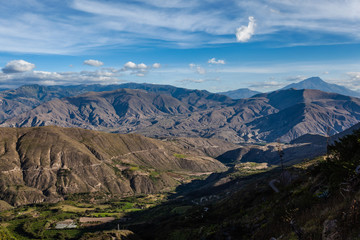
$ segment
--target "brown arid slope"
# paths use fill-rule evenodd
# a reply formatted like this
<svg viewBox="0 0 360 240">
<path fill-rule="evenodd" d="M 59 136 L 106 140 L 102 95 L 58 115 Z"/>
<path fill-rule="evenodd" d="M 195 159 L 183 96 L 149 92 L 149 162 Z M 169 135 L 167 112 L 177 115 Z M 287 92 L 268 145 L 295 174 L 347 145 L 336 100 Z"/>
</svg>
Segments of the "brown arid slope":
<svg viewBox="0 0 360 240">
<path fill-rule="evenodd" d="M 136 134 L 123 135 L 107 133 L 75 128 L 45 127 L 37 127 L 35 128 L 0 128 L 0 199 L 14 205 L 44 202 L 55 202 L 70 194 L 95 192 L 99 192 L 125 196 L 136 194 L 158 192 L 177 185 L 180 174 L 200 174 L 226 170 L 227 168 L 221 163 L 208 155 L 204 149 L 214 153 L 215 149 L 220 153 L 218 144 L 209 142 L 196 148 L 183 144 L 183 140 L 164 141 L 147 138 Z M 226 147 L 222 146 L 223 152 L 232 148 L 233 146 Z"/>
</svg>

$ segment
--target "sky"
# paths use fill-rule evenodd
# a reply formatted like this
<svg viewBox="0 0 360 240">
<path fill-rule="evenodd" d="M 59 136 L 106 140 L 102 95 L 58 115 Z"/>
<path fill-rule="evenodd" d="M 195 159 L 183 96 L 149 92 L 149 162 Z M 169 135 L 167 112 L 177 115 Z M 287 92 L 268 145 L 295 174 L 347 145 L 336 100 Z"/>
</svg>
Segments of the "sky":
<svg viewBox="0 0 360 240">
<path fill-rule="evenodd" d="M 117 84 L 129 82 L 163 84 L 167 84 L 194 89 L 203 89 L 213 92 L 218 92 L 244 88 L 248 88 L 264 92 L 271 91 L 313 76 L 318 76 L 328 82 L 345 86 L 353 90 L 360 90 L 360 0 L 250 0 L 246 1 L 234 0 L 150 0 L 12 0 L 1 2 L 0 10 L 0 88 L 14 88 L 26 84 L 57 85 L 92 84 Z"/>
</svg>

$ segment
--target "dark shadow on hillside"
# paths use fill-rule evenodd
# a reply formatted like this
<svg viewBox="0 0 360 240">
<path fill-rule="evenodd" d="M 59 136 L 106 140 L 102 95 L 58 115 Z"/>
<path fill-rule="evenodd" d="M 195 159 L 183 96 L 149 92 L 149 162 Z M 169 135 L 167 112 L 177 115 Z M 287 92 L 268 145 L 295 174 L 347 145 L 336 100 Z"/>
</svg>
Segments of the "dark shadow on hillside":
<svg viewBox="0 0 360 240">
<path fill-rule="evenodd" d="M 276 165 L 280 164 L 278 149 L 276 145 L 269 145 L 265 146 L 260 146 L 248 148 L 247 147 L 243 147 L 228 151 L 217 157 L 216 159 L 225 164 L 229 166 L 242 162 L 247 162 L 266 163 L 269 165 Z M 326 154 L 326 142 L 320 142 L 318 143 L 300 143 L 292 145 L 290 144 L 282 146 L 282 150 L 284 154 L 285 165 L 291 165 L 295 163 L 299 162 L 305 159 L 310 159 Z"/>
<path fill-rule="evenodd" d="M 173 227 L 177 228 L 179 224 L 190 224 L 197 221 L 196 217 L 192 219 L 193 212 L 206 212 L 213 204 L 218 203 L 237 195 L 237 193 L 250 187 L 259 185 L 261 189 L 265 189 L 264 193 L 270 196 L 276 193 L 268 185 L 272 179 L 279 179 L 282 172 L 281 168 L 275 168 L 265 172 L 261 172 L 245 176 L 234 176 L 235 168 L 231 168 L 227 172 L 211 174 L 206 180 L 195 180 L 190 183 L 177 187 L 176 193 L 170 196 L 168 201 L 161 204 L 153 208 L 147 209 L 143 211 L 130 214 L 126 216 L 132 219 L 125 223 L 119 223 L 121 228 L 128 229 L 138 234 L 144 239 L 154 239 L 155 237 L 162 236 L 158 239 L 166 239 L 162 234 L 162 228 L 166 225 L 168 230 Z M 191 215 L 186 209 L 191 209 Z M 212 222 L 221 220 L 211 219 Z M 201 221 L 194 224 L 201 225 Z"/>
</svg>

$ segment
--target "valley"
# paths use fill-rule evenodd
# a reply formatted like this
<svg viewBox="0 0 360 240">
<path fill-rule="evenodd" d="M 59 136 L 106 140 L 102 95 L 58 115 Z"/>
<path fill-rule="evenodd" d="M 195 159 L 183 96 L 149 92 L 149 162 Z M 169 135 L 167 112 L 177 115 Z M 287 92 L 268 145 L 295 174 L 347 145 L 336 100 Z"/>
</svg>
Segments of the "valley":
<svg viewBox="0 0 360 240">
<path fill-rule="evenodd" d="M 346 212 L 356 195 L 344 195 L 334 181 L 325 177 L 336 174 L 323 171 L 333 171 L 327 148 L 329 144 L 335 144 L 334 152 L 341 139 L 359 129 L 360 111 L 360 99 L 353 97 L 311 89 L 288 89 L 265 93 L 259 93 L 249 98 L 235 100 L 225 96 L 204 91 L 178 88 L 166 85 L 136 84 L 125 85 L 54 87 L 26 86 L 2 92 L 3 104 L 18 101 L 11 112 L 3 110 L 0 132 L 0 209 L 0 237 L 7 239 L 196 239 L 226 239 L 230 237 L 236 239 L 299 238 L 300 233 L 312 239 L 321 239 L 326 222 L 333 216 L 338 219 L 339 208 Z M 319 213 L 315 206 L 332 207 L 335 203 L 341 207 Z M 313 211 L 322 216 L 316 221 L 312 221 L 306 211 Z M 347 230 L 346 234 L 354 236 L 358 233 L 354 230 Z M 341 196 L 350 201 L 340 204 Z M 278 235 L 272 230 L 280 226 Z M 345 224 L 349 218 L 335 224 Z M 341 234 L 338 228 L 334 233 Z M 276 204 L 284 206 L 277 209 Z M 312 228 L 311 223 L 319 226 Z M 357 192 L 357 185 L 352 188 Z"/>
<path fill-rule="evenodd" d="M 284 0 L 223 1 L 219 0 L 151 0 L 70 0 L 62 1 L 40 0 L 11 0 L 0 3 L 0 240 L 360 240 L 360 0 L 354 0 Z"/>
</svg>

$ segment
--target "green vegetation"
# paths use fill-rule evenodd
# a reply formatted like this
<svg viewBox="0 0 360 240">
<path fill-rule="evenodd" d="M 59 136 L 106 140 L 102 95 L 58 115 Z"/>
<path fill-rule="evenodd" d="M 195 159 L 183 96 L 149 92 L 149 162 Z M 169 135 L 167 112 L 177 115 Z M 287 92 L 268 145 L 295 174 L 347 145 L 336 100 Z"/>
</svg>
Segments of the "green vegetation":
<svg viewBox="0 0 360 240">
<path fill-rule="evenodd" d="M 139 166 L 131 166 L 128 170 L 132 171 L 136 171 L 140 169 Z"/>
<path fill-rule="evenodd" d="M 183 154 L 180 154 L 174 153 L 174 157 L 182 159 L 185 159 L 187 156 Z"/>
<path fill-rule="evenodd" d="M 2 221 L 0 228 L 0 240 L 4 239 L 8 240 L 17 239 L 23 240 L 28 239 L 78 239 L 85 234 L 90 232 L 116 228 L 109 223 L 93 227 L 83 227 L 79 222 L 80 217 L 114 217 L 115 221 L 124 217 L 128 214 L 134 212 L 161 204 L 166 199 L 166 195 L 162 194 L 150 194 L 146 196 L 136 196 L 119 199 L 115 198 L 108 200 L 100 200 L 96 203 L 91 201 L 95 197 L 88 194 L 78 194 L 68 197 L 68 200 L 54 204 L 42 204 L 21 206 L 13 209 L 0 212 L 0 217 Z M 72 219 L 78 227 L 75 229 L 55 229 L 56 223 L 67 219 Z"/>
</svg>

